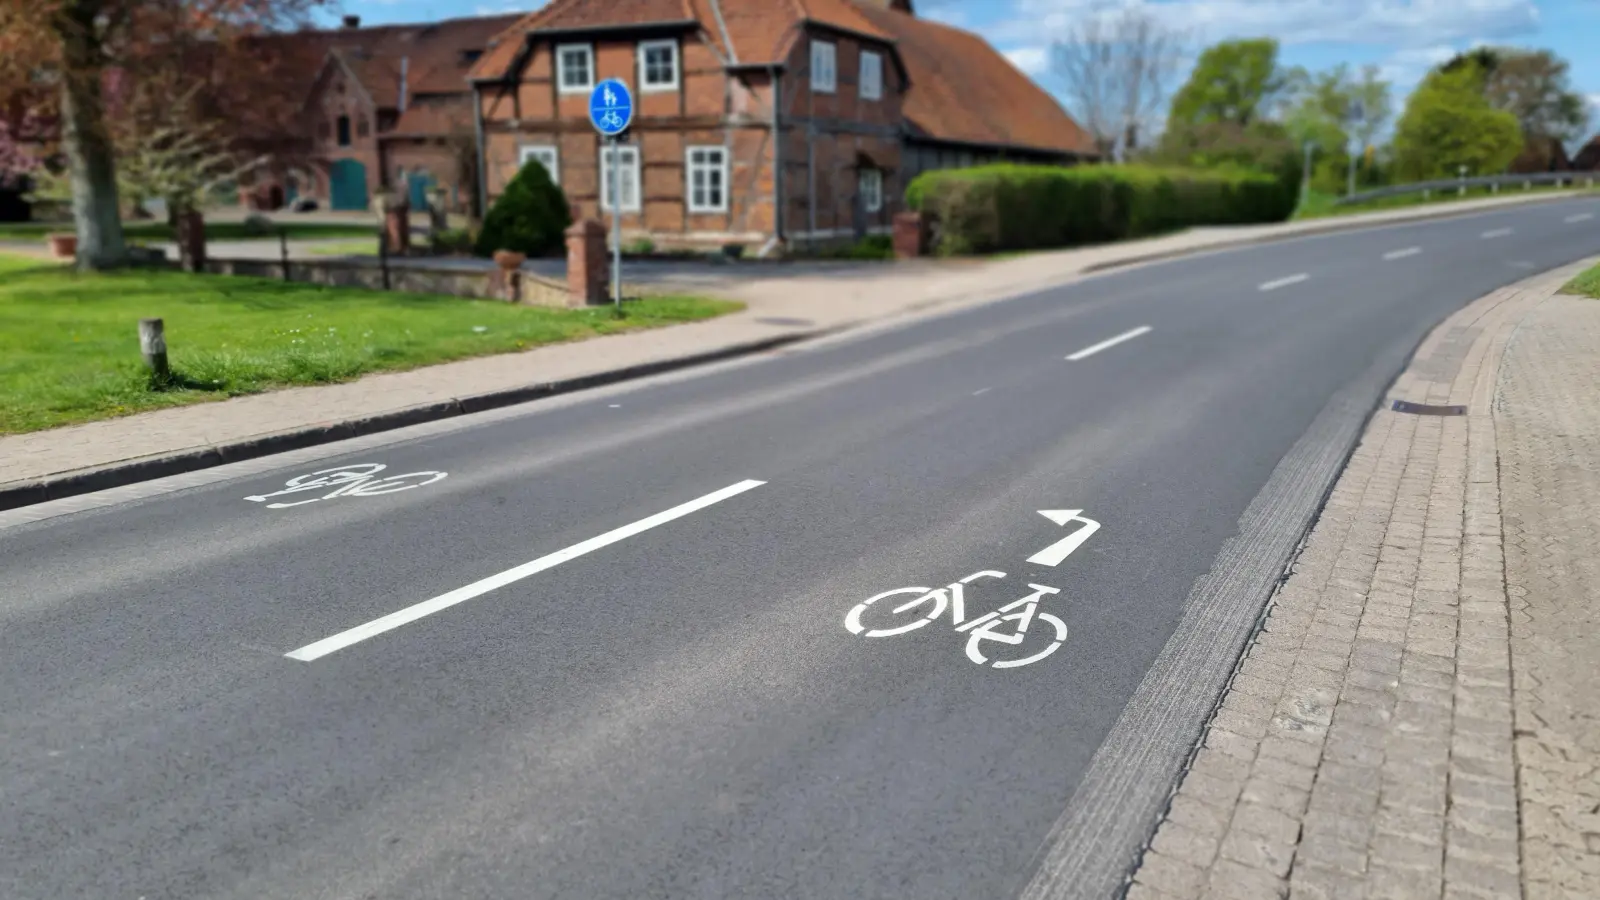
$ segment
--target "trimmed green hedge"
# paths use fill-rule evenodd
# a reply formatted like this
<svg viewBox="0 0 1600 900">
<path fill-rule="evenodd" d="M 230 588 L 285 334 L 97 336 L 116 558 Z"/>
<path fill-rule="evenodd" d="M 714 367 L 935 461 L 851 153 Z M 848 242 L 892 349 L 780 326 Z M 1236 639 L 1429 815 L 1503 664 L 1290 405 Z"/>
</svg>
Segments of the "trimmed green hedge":
<svg viewBox="0 0 1600 900">
<path fill-rule="evenodd" d="M 1004 164 L 972 168 L 924 172 L 907 187 L 907 205 L 935 216 L 940 224 L 939 255 L 946 256 L 1091 244 L 1147 236 L 1191 226 L 1257 223 L 1285 220 L 1293 211 L 1296 199 L 1293 186 L 1274 176 L 1237 169 L 1193 170 L 1136 166 L 1098 166 L 1057 167 Z"/>
</svg>

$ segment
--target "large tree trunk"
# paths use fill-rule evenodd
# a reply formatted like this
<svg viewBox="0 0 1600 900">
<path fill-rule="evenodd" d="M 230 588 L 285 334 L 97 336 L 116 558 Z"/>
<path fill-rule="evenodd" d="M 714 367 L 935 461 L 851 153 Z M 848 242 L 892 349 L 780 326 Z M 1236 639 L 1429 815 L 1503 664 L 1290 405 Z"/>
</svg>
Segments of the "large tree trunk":
<svg viewBox="0 0 1600 900">
<path fill-rule="evenodd" d="M 62 42 L 63 62 L 61 107 L 64 149 L 68 158 L 72 195 L 72 207 L 77 236 L 77 263 L 80 268 L 99 269 L 119 265 L 126 261 L 126 249 L 121 225 L 114 152 L 105 121 L 102 97 L 102 78 L 105 60 L 94 25 L 101 4 L 93 0 L 70 0 L 59 13 L 55 24 Z"/>
</svg>

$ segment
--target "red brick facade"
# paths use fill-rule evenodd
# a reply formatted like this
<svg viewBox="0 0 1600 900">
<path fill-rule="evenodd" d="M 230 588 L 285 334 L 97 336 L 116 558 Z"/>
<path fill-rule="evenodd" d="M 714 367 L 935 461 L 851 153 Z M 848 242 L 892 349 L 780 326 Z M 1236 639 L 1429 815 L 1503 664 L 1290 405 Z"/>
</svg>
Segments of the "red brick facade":
<svg viewBox="0 0 1600 900">
<path fill-rule="evenodd" d="M 911 3 L 843 0 L 719 0 L 720 20 L 703 0 L 628 0 L 607 6 L 582 0 L 554 0 L 498 37 L 473 72 L 484 133 L 484 196 L 492 203 L 529 154 L 552 165 L 576 218 L 611 216 L 600 208 L 601 141 L 588 119 L 588 86 L 611 77 L 627 82 L 635 94 L 635 116 L 624 153 L 638 156 L 638 208 L 622 210 L 624 242 L 648 236 L 658 245 L 739 243 L 762 246 L 777 238 L 794 245 L 850 239 L 868 233 L 889 234 L 910 177 L 922 169 L 1007 156 L 1065 161 L 1088 154 L 1085 136 L 1056 105 L 981 40 L 945 26 L 913 24 Z M 1032 135 L 1004 130 L 1020 117 L 1006 109 L 974 122 L 939 106 L 965 101 L 940 80 L 960 82 L 969 77 L 1015 96 L 1019 81 L 1047 100 Z M 942 55 L 935 43 L 951 39 L 982 68 L 948 74 L 908 72 L 901 46 L 907 35 L 927 46 L 918 61 Z M 676 84 L 644 90 L 644 48 L 663 42 L 675 48 Z M 709 210 L 691 208 L 692 169 L 706 179 L 719 150 L 726 163 L 722 201 Z M 588 77 L 564 91 L 558 75 L 558 51 L 588 58 Z M 875 54 L 878 90 L 861 89 L 864 53 Z M 832 74 L 813 83 L 813 47 L 827 44 L 818 72 Z M 929 128 L 910 117 L 907 98 L 916 97 Z M 1021 108 L 1036 101 L 1031 95 L 1010 105 Z"/>
<path fill-rule="evenodd" d="M 290 184 L 299 196 L 314 196 L 324 206 L 333 205 L 335 170 L 348 180 L 355 164 L 361 166 L 359 196 L 343 181 L 345 201 L 362 200 L 369 208 L 380 191 L 400 190 L 409 175 L 424 174 L 431 185 L 444 189 L 455 210 L 467 211 L 476 191 L 476 135 L 473 123 L 473 95 L 466 76 L 493 36 L 520 18 L 502 15 L 411 25 L 362 27 L 352 18 L 342 29 L 299 33 L 284 37 L 322 54 L 318 69 L 308 75 L 302 138 L 310 147 L 288 171 L 279 173 L 278 195 Z M 340 121 L 348 122 L 348 135 L 342 133 Z"/>
<path fill-rule="evenodd" d="M 306 127 L 311 136 L 311 151 L 308 170 L 300 174 L 306 183 L 297 183 L 298 193 L 316 197 L 326 204 L 330 190 L 330 174 L 333 163 L 342 160 L 354 160 L 365 169 L 365 193 L 370 198 L 382 189 L 384 182 L 378 142 L 378 109 L 367 92 L 336 57 L 329 57 L 307 103 Z"/>
</svg>

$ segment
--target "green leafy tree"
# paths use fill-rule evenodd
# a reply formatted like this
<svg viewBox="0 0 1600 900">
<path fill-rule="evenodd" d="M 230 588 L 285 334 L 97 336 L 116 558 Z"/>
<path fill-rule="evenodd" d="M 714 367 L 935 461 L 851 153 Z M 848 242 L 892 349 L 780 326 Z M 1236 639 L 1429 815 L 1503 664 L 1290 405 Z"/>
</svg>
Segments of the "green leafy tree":
<svg viewBox="0 0 1600 900">
<path fill-rule="evenodd" d="M 1483 73 L 1483 95 L 1492 107 L 1515 115 L 1526 137 L 1531 140 L 1543 137 L 1568 142 L 1583 138 L 1588 122 L 1588 110 L 1583 96 L 1571 87 L 1568 63 L 1550 51 L 1500 47 L 1482 47 L 1457 56 L 1440 67 L 1441 73 L 1475 68 Z"/>
<path fill-rule="evenodd" d="M 1169 130 L 1215 123 L 1230 123 L 1243 127 L 1272 114 L 1289 82 L 1289 74 L 1278 66 L 1278 43 L 1273 39 L 1264 39 L 1223 41 L 1203 51 L 1189 79 L 1173 98 L 1168 119 Z"/>
<path fill-rule="evenodd" d="M 480 256 L 490 256 L 499 249 L 519 252 L 531 257 L 546 255 L 562 246 L 565 229 L 571 225 L 570 210 L 563 193 L 552 181 L 549 174 L 537 160 L 529 159 L 494 202 L 486 217 L 473 252 Z"/>
<path fill-rule="evenodd" d="M 1343 190 L 1351 152 L 1358 153 L 1363 166 L 1368 150 L 1392 117 L 1390 86 L 1380 75 L 1377 66 L 1365 66 L 1357 76 L 1345 63 L 1312 75 L 1297 67 L 1288 74 L 1290 100 L 1284 123 L 1299 146 L 1311 141 L 1319 148 L 1313 182 L 1316 190 L 1333 193 Z"/>
<path fill-rule="evenodd" d="M 1429 74 L 1409 98 L 1397 126 L 1394 144 L 1397 170 L 1406 181 L 1454 177 L 1464 165 L 1469 175 L 1500 174 L 1523 148 L 1524 136 L 1516 115 L 1493 107 L 1484 94 L 1488 74 L 1479 61 L 1470 59 L 1459 65 L 1449 65 Z"/>
</svg>

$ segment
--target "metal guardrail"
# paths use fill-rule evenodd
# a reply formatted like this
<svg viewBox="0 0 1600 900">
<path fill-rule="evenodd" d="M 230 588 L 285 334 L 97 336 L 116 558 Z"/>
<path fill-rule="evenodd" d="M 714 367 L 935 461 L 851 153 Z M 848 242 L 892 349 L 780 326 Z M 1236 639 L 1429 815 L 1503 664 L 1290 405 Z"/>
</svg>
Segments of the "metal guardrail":
<svg viewBox="0 0 1600 900">
<path fill-rule="evenodd" d="M 1566 185 L 1593 187 L 1600 178 L 1600 172 L 1575 172 L 1569 171 L 1470 177 L 1438 180 L 1391 186 L 1356 193 L 1336 200 L 1333 205 L 1345 205 L 1409 194 L 1438 192 L 1443 193 L 1486 188 L 1493 193 L 1503 189 L 1526 190 L 1536 186 L 1552 185 L 1558 187 Z"/>
</svg>

